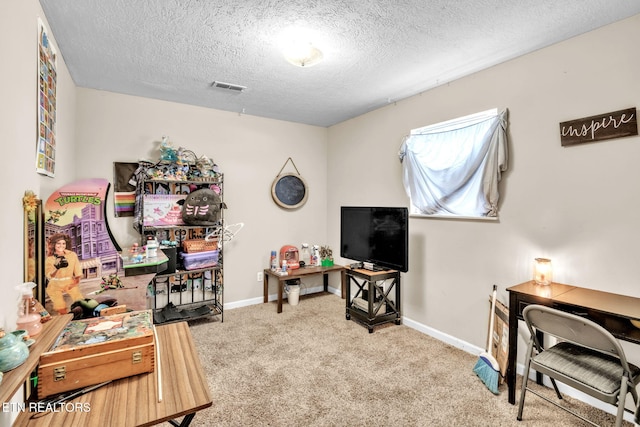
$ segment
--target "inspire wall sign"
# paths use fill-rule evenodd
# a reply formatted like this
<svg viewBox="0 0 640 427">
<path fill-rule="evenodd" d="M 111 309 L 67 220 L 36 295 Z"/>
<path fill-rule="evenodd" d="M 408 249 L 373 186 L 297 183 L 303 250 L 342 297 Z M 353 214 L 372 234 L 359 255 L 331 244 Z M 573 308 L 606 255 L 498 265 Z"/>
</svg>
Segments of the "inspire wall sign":
<svg viewBox="0 0 640 427">
<path fill-rule="evenodd" d="M 629 136 L 638 135 L 637 118 L 636 108 L 631 108 L 560 123 L 561 145 L 566 146 L 589 142 L 611 139 Z"/>
</svg>

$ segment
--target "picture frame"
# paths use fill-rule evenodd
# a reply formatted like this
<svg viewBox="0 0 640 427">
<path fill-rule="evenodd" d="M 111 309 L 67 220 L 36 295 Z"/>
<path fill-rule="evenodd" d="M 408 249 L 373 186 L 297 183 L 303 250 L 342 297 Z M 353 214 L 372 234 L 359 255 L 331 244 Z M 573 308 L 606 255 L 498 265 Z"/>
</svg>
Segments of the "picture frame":
<svg viewBox="0 0 640 427">
<path fill-rule="evenodd" d="M 34 193 L 27 190 L 23 199 L 24 217 L 24 269 L 23 278 L 24 282 L 32 282 L 37 285 L 34 290 L 34 296 L 38 301 L 43 302 L 45 298 L 44 265 L 43 263 L 44 249 L 44 221 L 42 205 L 42 200 L 36 197 Z"/>
</svg>

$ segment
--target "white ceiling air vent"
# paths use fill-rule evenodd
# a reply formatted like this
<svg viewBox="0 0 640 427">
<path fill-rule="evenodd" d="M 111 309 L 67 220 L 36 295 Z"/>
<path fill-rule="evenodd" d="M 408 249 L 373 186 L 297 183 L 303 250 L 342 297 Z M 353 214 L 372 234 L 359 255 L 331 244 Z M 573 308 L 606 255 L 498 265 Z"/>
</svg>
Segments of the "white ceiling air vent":
<svg viewBox="0 0 640 427">
<path fill-rule="evenodd" d="M 244 91 L 244 90 L 248 87 L 239 85 L 218 81 L 214 81 L 211 85 L 211 87 L 215 88 L 228 90 L 233 92 L 237 92 L 239 93 Z"/>
</svg>

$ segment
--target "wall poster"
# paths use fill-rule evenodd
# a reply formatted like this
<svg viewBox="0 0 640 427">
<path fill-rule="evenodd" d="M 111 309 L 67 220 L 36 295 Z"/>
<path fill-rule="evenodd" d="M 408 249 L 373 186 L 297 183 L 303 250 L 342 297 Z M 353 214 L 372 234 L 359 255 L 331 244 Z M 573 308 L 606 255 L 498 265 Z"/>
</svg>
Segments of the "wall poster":
<svg viewBox="0 0 640 427">
<path fill-rule="evenodd" d="M 47 32 L 42 21 L 39 18 L 38 23 L 39 32 L 38 43 L 39 50 L 38 71 L 38 128 L 36 169 L 38 173 L 52 177 L 55 177 L 55 161 L 56 141 L 55 134 L 56 112 L 56 84 L 57 80 L 56 67 L 56 54 L 55 49 L 48 39 Z"/>
<path fill-rule="evenodd" d="M 43 204 L 44 232 L 44 279 L 46 283 L 45 298 L 41 303 L 51 315 L 73 313 L 75 318 L 96 316 L 95 308 L 99 304 L 104 304 L 110 307 L 123 306 L 132 310 L 145 310 L 147 305 L 146 294 L 150 276 L 144 275 L 125 277 L 122 260 L 118 252 L 122 250 L 113 237 L 108 224 L 106 211 L 107 197 L 110 185 L 106 179 L 95 178 L 79 180 L 65 185 L 53 192 Z"/>
</svg>

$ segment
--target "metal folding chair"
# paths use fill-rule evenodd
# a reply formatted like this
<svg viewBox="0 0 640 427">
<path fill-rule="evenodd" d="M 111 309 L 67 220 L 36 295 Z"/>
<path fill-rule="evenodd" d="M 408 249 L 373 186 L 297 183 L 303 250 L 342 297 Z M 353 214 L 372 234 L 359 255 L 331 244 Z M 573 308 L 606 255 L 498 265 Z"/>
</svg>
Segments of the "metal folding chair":
<svg viewBox="0 0 640 427">
<path fill-rule="evenodd" d="M 556 406 L 591 424 L 596 425 L 591 421 L 533 390 L 528 387 L 530 368 L 549 377 L 559 400 L 563 398 L 555 383 L 559 381 L 588 395 L 617 407 L 616 427 L 622 424 L 625 408 L 626 394 L 631 393 L 636 407 L 638 407 L 638 396 L 635 388 L 640 381 L 640 368 L 628 362 L 620 343 L 610 332 L 591 320 L 569 313 L 541 305 L 529 305 L 523 311 L 523 316 L 531 335 L 527 351 L 517 418 L 522 420 L 526 391 L 533 393 Z M 538 332 L 556 337 L 559 342 L 547 349 L 538 339 Z M 636 409 L 636 420 L 639 413 Z"/>
</svg>

